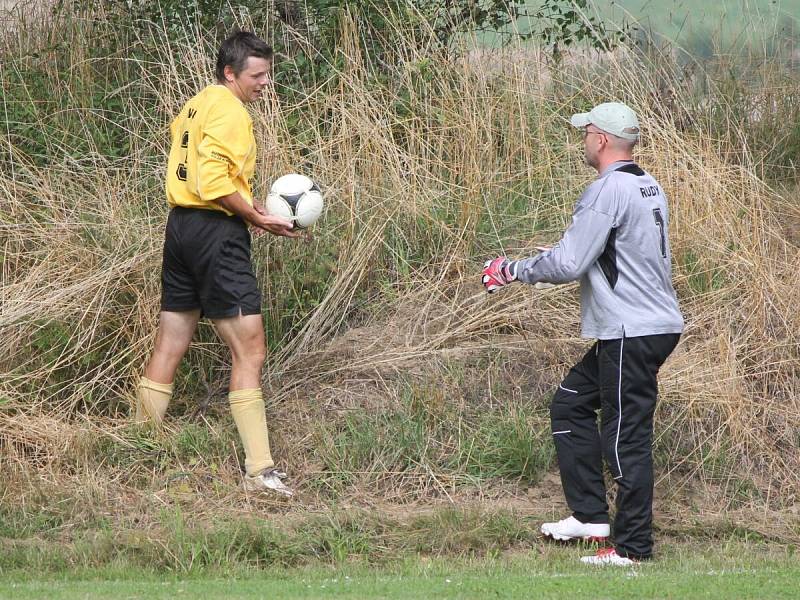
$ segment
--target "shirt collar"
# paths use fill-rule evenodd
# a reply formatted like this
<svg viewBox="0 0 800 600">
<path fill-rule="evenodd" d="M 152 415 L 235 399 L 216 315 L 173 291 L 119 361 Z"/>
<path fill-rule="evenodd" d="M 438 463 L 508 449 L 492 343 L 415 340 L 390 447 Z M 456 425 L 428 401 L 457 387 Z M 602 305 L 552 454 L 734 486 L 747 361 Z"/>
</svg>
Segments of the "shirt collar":
<svg viewBox="0 0 800 600">
<path fill-rule="evenodd" d="M 244 106 L 244 104 L 232 90 L 225 85 L 220 83 L 216 83 L 211 85 L 214 87 L 218 87 L 222 88 L 228 92 L 231 96 Z"/>
<path fill-rule="evenodd" d="M 630 164 L 635 162 L 632 160 L 620 160 L 612 163 L 603 170 L 598 176 L 598 179 L 617 169 L 626 164 Z"/>
</svg>

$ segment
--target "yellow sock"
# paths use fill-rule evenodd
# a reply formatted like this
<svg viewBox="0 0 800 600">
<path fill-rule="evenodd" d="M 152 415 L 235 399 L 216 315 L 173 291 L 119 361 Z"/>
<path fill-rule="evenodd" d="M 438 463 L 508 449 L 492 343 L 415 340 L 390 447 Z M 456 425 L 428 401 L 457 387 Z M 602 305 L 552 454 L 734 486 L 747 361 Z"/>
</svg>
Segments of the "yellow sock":
<svg viewBox="0 0 800 600">
<path fill-rule="evenodd" d="M 254 476 L 266 469 L 274 466 L 270 451 L 264 404 L 261 389 L 243 389 L 229 392 L 229 399 L 232 415 L 242 441 L 245 453 L 245 468 L 247 475 Z"/>
<path fill-rule="evenodd" d="M 137 398 L 135 416 L 135 422 L 142 423 L 151 420 L 157 424 L 161 424 L 172 396 L 173 384 L 161 384 L 142 377 L 137 388 Z"/>
</svg>

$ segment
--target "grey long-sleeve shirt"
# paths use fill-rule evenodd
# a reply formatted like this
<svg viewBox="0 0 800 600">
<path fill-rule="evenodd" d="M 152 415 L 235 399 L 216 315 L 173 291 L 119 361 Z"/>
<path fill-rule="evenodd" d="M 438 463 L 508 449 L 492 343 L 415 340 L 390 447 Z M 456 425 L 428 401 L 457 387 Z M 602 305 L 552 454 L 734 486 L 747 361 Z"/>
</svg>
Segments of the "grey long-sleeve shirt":
<svg viewBox="0 0 800 600">
<path fill-rule="evenodd" d="M 683 320 L 671 280 L 671 256 L 668 238 L 668 208 L 664 192 L 652 176 L 630 161 L 618 161 L 609 166 L 586 189 L 575 206 L 571 223 L 560 241 L 551 249 L 533 257 L 514 262 L 514 268 L 519 280 L 528 283 L 545 282 L 560 284 L 580 279 L 582 337 L 605 339 L 683 332 Z"/>
</svg>

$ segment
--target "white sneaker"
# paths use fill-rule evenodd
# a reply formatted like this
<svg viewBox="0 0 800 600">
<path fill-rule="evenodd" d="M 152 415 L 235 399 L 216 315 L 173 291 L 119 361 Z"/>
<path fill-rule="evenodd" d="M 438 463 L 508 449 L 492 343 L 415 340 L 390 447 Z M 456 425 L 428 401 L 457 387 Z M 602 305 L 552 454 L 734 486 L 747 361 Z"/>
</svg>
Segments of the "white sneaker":
<svg viewBox="0 0 800 600">
<path fill-rule="evenodd" d="M 616 552 L 614 548 L 603 548 L 598 550 L 595 555 L 581 557 L 581 562 L 585 564 L 600 566 L 612 565 L 613 566 L 635 566 L 641 563 L 637 560 L 632 559 L 625 557 L 619 556 Z"/>
<path fill-rule="evenodd" d="M 583 523 L 571 516 L 555 523 L 544 523 L 541 527 L 541 533 L 546 536 L 559 541 L 580 540 L 598 542 L 604 542 L 610 534 L 610 524 L 599 524 Z"/>
<path fill-rule="evenodd" d="M 256 476 L 245 475 L 244 480 L 244 486 L 247 491 L 256 491 L 271 490 L 287 497 L 293 497 L 293 491 L 281 481 L 281 476 L 286 477 L 285 473 L 272 469 L 268 469 Z"/>
</svg>

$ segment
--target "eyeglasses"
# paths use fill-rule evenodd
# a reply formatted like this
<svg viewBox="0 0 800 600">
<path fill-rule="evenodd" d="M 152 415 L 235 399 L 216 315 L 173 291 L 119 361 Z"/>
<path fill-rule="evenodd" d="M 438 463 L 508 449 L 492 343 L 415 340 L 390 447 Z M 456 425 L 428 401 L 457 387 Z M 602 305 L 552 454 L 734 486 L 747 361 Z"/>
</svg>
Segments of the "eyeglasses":
<svg viewBox="0 0 800 600">
<path fill-rule="evenodd" d="M 588 135 L 592 134 L 601 135 L 608 135 L 604 132 L 600 131 L 588 131 L 587 129 L 583 129 L 583 137 L 584 141 L 586 139 Z"/>
</svg>

